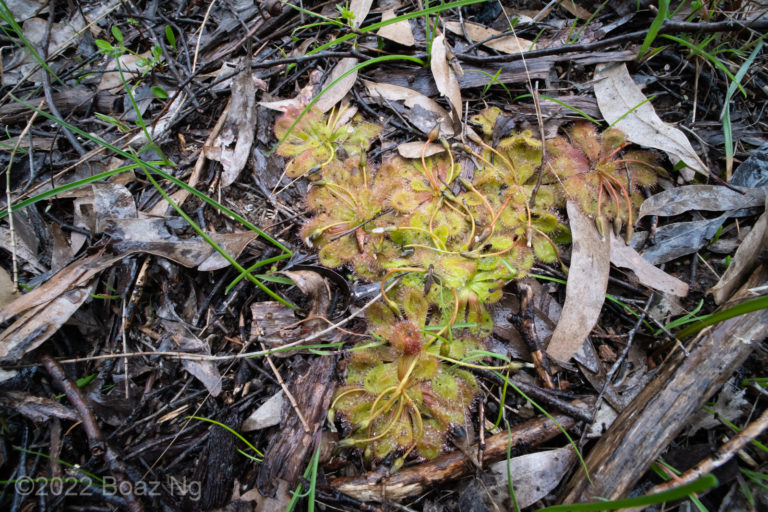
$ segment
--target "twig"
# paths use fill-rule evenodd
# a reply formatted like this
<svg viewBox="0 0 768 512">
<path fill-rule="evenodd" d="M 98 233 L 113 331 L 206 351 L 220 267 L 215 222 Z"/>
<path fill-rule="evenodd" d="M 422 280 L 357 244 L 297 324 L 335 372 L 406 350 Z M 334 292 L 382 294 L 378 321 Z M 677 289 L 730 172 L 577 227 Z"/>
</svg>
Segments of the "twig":
<svg viewBox="0 0 768 512">
<path fill-rule="evenodd" d="M 298 405 L 294 396 L 287 387 L 278 370 L 274 364 L 270 356 L 266 354 L 266 359 L 277 380 L 302 424 L 305 432 L 310 434 L 311 430 Z M 267 349 L 262 341 L 260 345 L 263 351 Z"/>
<path fill-rule="evenodd" d="M 48 70 L 45 68 L 41 70 L 43 90 L 46 101 L 48 103 L 50 113 L 57 118 L 63 119 L 58 110 L 52 97 L 50 81 Z M 48 4 L 48 10 L 49 14 L 47 23 L 43 38 L 42 47 L 42 58 L 47 61 L 48 53 L 48 48 L 50 41 L 51 30 L 56 6 L 55 0 L 50 0 Z M 79 142 L 67 128 L 63 130 L 66 137 L 72 146 L 82 158 L 87 152 Z"/>
<path fill-rule="evenodd" d="M 571 402 L 567 402 L 552 394 L 554 390 L 548 390 L 534 386 L 513 378 L 509 382 L 521 391 L 541 405 L 558 411 L 579 420 L 589 422 L 593 421 L 593 416 L 582 407 Z M 491 371 L 487 371 L 483 374 L 500 385 L 504 385 L 504 379 Z"/>
<path fill-rule="evenodd" d="M 468 62 L 477 63 L 488 63 L 511 62 L 519 60 L 578 52 L 587 52 L 632 41 L 645 39 L 649 31 L 645 29 L 589 43 L 566 45 L 529 51 L 523 53 L 486 56 L 477 56 L 464 53 L 455 53 L 456 57 Z M 707 23 L 691 22 L 667 21 L 662 25 L 658 33 L 665 34 L 680 32 L 697 33 L 728 32 L 743 29 L 763 30 L 768 29 L 768 20 L 757 19 L 750 21 L 727 21 Z"/>
<path fill-rule="evenodd" d="M 626 345 L 606 376 L 604 385 L 599 393 L 594 406 L 594 410 L 597 411 L 608 388 L 611 384 L 613 378 L 627 356 L 636 334 L 643 322 L 646 316 L 654 298 L 655 292 L 652 291 L 646 302 L 644 307 L 637 319 L 635 324 L 628 334 Z M 586 428 L 582 434 L 581 443 L 583 443 L 587 432 Z"/>
<path fill-rule="evenodd" d="M 520 315 L 511 315 L 510 318 L 517 326 L 525 342 L 529 349 L 537 374 L 547 389 L 555 389 L 548 360 L 541 350 L 539 339 L 535 326 L 533 296 L 533 291 L 531 286 L 522 282 L 518 282 L 517 285 L 520 292 Z"/>
<path fill-rule="evenodd" d="M 372 472 L 356 477 L 344 477 L 332 479 L 329 483 L 342 492 L 362 501 L 380 501 L 386 491 L 386 498 L 396 501 L 421 494 L 430 486 L 471 473 L 475 466 L 467 463 L 467 457 L 463 451 L 457 450 L 421 464 L 403 469 L 383 481 L 382 474 Z M 486 449 L 484 453 L 485 463 L 493 463 L 503 459 L 511 442 L 513 450 L 516 446 L 532 446 L 545 442 L 561 433 L 560 427 L 568 430 L 574 427 L 575 421 L 568 416 L 559 415 L 553 417 L 554 421 L 543 417 L 539 417 L 492 436 L 486 440 Z M 474 452 L 477 447 L 471 447 L 470 453 Z"/>
<path fill-rule="evenodd" d="M 16 251 L 16 242 L 13 215 L 11 188 L 11 172 L 13 165 L 14 155 L 18 150 L 23 139 L 31 127 L 39 113 L 34 112 L 23 130 L 19 136 L 10 155 L 6 173 L 6 184 L 7 206 L 9 227 L 11 243 L 12 263 L 12 274 L 13 288 L 12 293 L 16 294 L 18 287 L 18 263 Z M 38 106 L 38 110 L 43 104 L 42 100 Z"/>
<path fill-rule="evenodd" d="M 675 479 L 657 485 L 645 494 L 654 494 L 668 490 L 678 486 L 690 483 L 704 475 L 712 472 L 726 463 L 740 450 L 757 437 L 768 428 L 768 409 L 761 416 L 732 438 L 715 451 L 713 455 L 701 461 L 691 468 Z M 643 510 L 639 508 L 626 509 L 626 512 Z"/>
<path fill-rule="evenodd" d="M 76 384 L 67 376 L 60 363 L 47 353 L 41 353 L 40 360 L 53 380 L 64 392 L 76 411 L 81 421 L 87 437 L 90 451 L 94 457 L 103 457 L 118 481 L 117 489 L 127 501 L 129 510 L 133 512 L 143 512 L 144 508 L 133 492 L 134 484 L 126 479 L 124 469 L 117 454 L 107 444 L 92 412 Z"/>
<path fill-rule="evenodd" d="M 109 354 L 79 358 L 65 359 L 58 361 L 63 364 L 130 357 L 162 356 L 182 360 L 211 361 L 225 361 L 261 357 L 305 344 L 318 338 L 344 325 L 362 313 L 381 298 L 381 293 L 379 293 L 360 308 L 338 322 L 333 324 L 328 327 L 302 339 L 271 349 L 253 352 L 246 352 L 235 354 L 214 356 L 205 354 L 165 351 L 154 351 L 136 352 L 124 354 Z M 396 285 L 398 281 L 394 281 L 388 286 L 387 291 Z M 25 364 L 18 367 L 26 367 Z"/>
</svg>

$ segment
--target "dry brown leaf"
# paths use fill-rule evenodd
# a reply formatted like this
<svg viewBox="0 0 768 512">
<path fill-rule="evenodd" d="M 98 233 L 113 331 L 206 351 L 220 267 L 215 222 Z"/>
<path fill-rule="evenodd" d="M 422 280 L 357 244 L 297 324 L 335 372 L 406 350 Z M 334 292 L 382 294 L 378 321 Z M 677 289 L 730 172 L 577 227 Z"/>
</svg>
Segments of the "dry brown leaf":
<svg viewBox="0 0 768 512">
<path fill-rule="evenodd" d="M 373 0 L 350 0 L 349 5 L 349 10 L 354 13 L 354 17 L 352 21 L 352 29 L 358 29 L 367 16 L 370 10 Z"/>
<path fill-rule="evenodd" d="M 507 476 L 512 474 L 512 483 L 518 507 L 522 509 L 530 506 L 543 498 L 556 487 L 577 459 L 576 455 L 572 447 L 568 446 L 557 449 L 542 451 L 516 457 L 493 464 L 490 469 L 499 479 L 498 493 L 491 493 L 500 510 L 505 510 L 509 497 Z"/>
<path fill-rule="evenodd" d="M 10 275 L 4 268 L 0 267 L 0 308 L 12 302 L 18 296 L 14 292 L 13 281 Z"/>
<path fill-rule="evenodd" d="M 144 54 L 136 55 L 129 53 L 125 53 L 119 57 L 120 65 L 125 76 L 132 76 L 139 71 L 138 62 L 149 57 L 149 52 L 145 52 Z M 99 90 L 109 90 L 123 87 L 122 80 L 118 71 L 108 71 L 103 74 L 100 82 L 97 88 Z M 117 60 L 113 59 L 106 65 L 106 69 L 117 69 Z"/>
<path fill-rule="evenodd" d="M 508 36 L 502 37 L 482 43 L 485 46 L 507 54 L 514 54 L 521 53 L 537 48 L 532 41 L 517 37 L 513 34 Z M 484 41 L 489 37 L 501 34 L 500 31 L 478 24 L 469 22 L 464 22 L 464 27 L 467 35 L 471 41 L 475 42 Z M 462 28 L 462 24 L 458 22 L 445 22 L 444 25 L 447 30 L 455 34 L 464 35 Z"/>
<path fill-rule="evenodd" d="M 0 406 L 11 409 L 19 413 L 37 423 L 42 423 L 52 418 L 58 418 L 70 421 L 79 421 L 80 419 L 76 412 L 58 401 L 49 398 L 33 396 L 25 392 L 9 390 L 0 393 Z"/>
<path fill-rule="evenodd" d="M 282 418 L 282 410 L 284 399 L 284 392 L 281 390 L 268 399 L 260 406 L 250 414 L 250 416 L 244 420 L 239 431 L 248 432 L 262 429 L 279 424 Z"/>
<path fill-rule="evenodd" d="M 339 102 L 351 89 L 354 85 L 358 76 L 358 72 L 354 71 L 333 86 L 318 99 L 314 106 L 322 112 L 326 112 Z M 324 84 L 323 89 L 327 87 L 335 80 L 358 64 L 358 59 L 348 57 L 340 60 L 331 72 L 330 75 Z"/>
<path fill-rule="evenodd" d="M 362 80 L 369 94 L 373 99 L 378 97 L 391 102 L 397 102 L 402 101 L 404 106 L 408 110 L 405 115 L 411 123 L 425 134 L 431 131 L 436 123 L 440 123 L 440 133 L 447 138 L 453 136 L 454 132 L 450 116 L 436 101 L 412 89 L 396 85 Z M 387 101 L 383 101 L 383 105 L 387 105 Z"/>
<path fill-rule="evenodd" d="M 165 352 L 198 353 L 196 354 L 210 355 L 210 346 L 192 333 L 188 329 L 182 322 L 162 319 L 161 324 L 169 334 L 160 345 L 158 349 Z M 214 361 L 206 360 L 195 360 L 185 359 L 181 361 L 183 368 L 202 383 L 212 396 L 218 397 L 222 390 L 222 377 Z"/>
<path fill-rule="evenodd" d="M 573 0 L 562 0 L 557 4 L 571 14 L 583 20 L 586 20 L 592 17 L 592 14 L 587 10 L 580 6 Z"/>
<path fill-rule="evenodd" d="M 27 353 L 39 346 L 59 330 L 62 326 L 89 297 L 97 281 L 93 279 L 84 286 L 71 289 L 45 303 L 27 311 L 0 334 L 0 362 L 12 362 L 17 361 Z M 13 305 L 25 296 L 23 296 L 3 309 L 3 313 L 13 310 Z M 5 319 L 10 315 L 4 315 Z"/>
<path fill-rule="evenodd" d="M 189 268 L 196 267 L 201 271 L 217 270 L 228 266 L 229 262 L 201 237 L 182 239 L 173 234 L 174 228 L 185 226 L 184 221 L 177 219 L 121 219 L 109 221 L 107 230 L 115 241 L 115 248 L 123 253 L 144 252 L 167 258 Z M 230 233 L 208 233 L 209 237 L 231 256 L 235 259 L 258 234 L 250 231 Z"/>
<path fill-rule="evenodd" d="M 402 158 L 416 159 L 422 157 L 422 150 L 424 147 L 424 142 L 414 141 L 398 145 L 398 152 Z M 426 148 L 424 155 L 426 157 L 445 152 L 445 148 L 441 145 L 433 143 L 429 143 Z"/>
<path fill-rule="evenodd" d="M 574 202 L 568 201 L 566 206 L 573 240 L 572 245 L 571 262 L 566 289 L 566 297 L 562 313 L 547 350 L 547 354 L 560 361 L 568 361 L 580 347 L 598 320 L 607 288 L 610 265 L 610 242 L 608 238 L 601 237 L 597 230 L 593 219 L 584 214 Z"/>
<path fill-rule="evenodd" d="M 405 46 L 413 46 L 415 42 L 412 29 L 409 20 L 403 20 L 392 24 L 384 26 L 379 29 L 377 33 L 377 36 L 388 39 Z M 382 21 L 387 21 L 396 17 L 395 10 L 394 8 L 386 10 L 382 14 Z"/>
<path fill-rule="evenodd" d="M 292 98 L 272 101 L 260 101 L 259 105 L 282 113 L 292 107 L 302 109 L 310 102 L 321 83 L 323 72 L 320 70 L 313 70 L 310 74 L 308 83 L 300 90 L 298 95 Z"/>
<path fill-rule="evenodd" d="M 672 216 L 680 214 L 690 210 L 727 211 L 764 205 L 767 189 L 741 189 L 742 193 L 724 186 L 704 185 L 688 185 L 681 187 L 677 187 L 665 190 L 646 199 L 641 206 L 638 218 L 649 215 Z"/>
<path fill-rule="evenodd" d="M 768 250 L 768 199 L 766 205 L 766 210 L 760 217 L 739 247 L 730 264 L 719 281 L 709 292 L 713 294 L 716 303 L 721 304 L 729 299 L 731 295 L 741 284 Z"/>
<path fill-rule="evenodd" d="M 672 276 L 645 260 L 640 254 L 611 232 L 610 261 L 618 267 L 632 270 L 642 284 L 659 291 L 682 297 L 687 296 L 689 285 Z"/>
<path fill-rule="evenodd" d="M 448 58 L 448 50 L 445 41 L 445 37 L 443 33 L 434 38 L 432 45 L 432 52 L 430 58 L 430 66 L 438 91 L 448 99 L 452 109 L 454 126 L 458 126 L 462 119 L 462 101 L 460 88 L 455 74 L 449 65 Z"/>
<path fill-rule="evenodd" d="M 99 253 L 83 256 L 69 265 L 53 276 L 41 285 L 27 293 L 19 296 L 12 302 L 0 308 L 0 323 L 4 322 L 17 315 L 32 308 L 47 304 L 64 294 L 69 290 L 84 286 L 96 274 L 116 261 L 122 259 L 124 255 L 106 257 Z"/>
<path fill-rule="evenodd" d="M 594 92 L 601 112 L 606 121 L 624 132 L 631 142 L 644 146 L 659 149 L 667 153 L 674 164 L 682 160 L 690 168 L 708 176 L 709 170 L 696 153 L 683 132 L 661 120 L 646 97 L 632 79 L 624 63 L 597 64 L 594 76 Z M 692 179 L 692 172 L 680 173 L 687 179 Z"/>
<path fill-rule="evenodd" d="M 311 306 L 307 317 L 325 317 L 330 304 L 331 294 L 330 288 L 327 282 L 319 273 L 309 270 L 297 270 L 293 271 L 284 271 L 281 273 L 290 278 L 303 293 L 311 298 Z M 326 326 L 323 322 L 316 319 L 305 322 L 308 326 L 313 324 L 317 327 Z"/>
<path fill-rule="evenodd" d="M 223 169 L 221 183 L 224 188 L 235 182 L 248 161 L 255 134 L 255 90 L 251 70 L 246 65 L 234 81 L 232 85 L 230 108 L 224 126 L 212 146 L 204 147 L 206 158 L 221 162 Z"/>
</svg>

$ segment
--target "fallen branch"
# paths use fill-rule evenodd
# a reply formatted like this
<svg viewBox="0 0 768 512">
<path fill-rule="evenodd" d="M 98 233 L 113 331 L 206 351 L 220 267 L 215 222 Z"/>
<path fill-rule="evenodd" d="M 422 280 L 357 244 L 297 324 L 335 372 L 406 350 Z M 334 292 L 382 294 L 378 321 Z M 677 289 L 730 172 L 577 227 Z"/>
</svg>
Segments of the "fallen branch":
<svg viewBox="0 0 768 512">
<path fill-rule="evenodd" d="M 685 428 L 688 419 L 732 374 L 766 335 L 765 326 L 768 322 L 768 310 L 764 309 L 726 320 L 702 332 L 687 357 L 679 350 L 662 368 L 656 377 L 621 413 L 605 434 L 599 440 L 585 460 L 594 485 L 590 486 L 581 467 L 572 477 L 559 501 L 566 504 L 593 500 L 597 497 L 619 499 L 627 494 L 666 447 Z M 734 298 L 730 305 L 749 295 L 748 288 L 765 283 L 768 276 L 768 269 L 764 266 L 757 270 L 749 281 Z"/>
<path fill-rule="evenodd" d="M 330 485 L 343 493 L 361 501 L 380 501 L 384 499 L 396 501 L 419 495 L 431 486 L 476 472 L 476 468 L 462 451 L 455 451 L 419 465 L 403 469 L 391 476 L 382 480 L 380 473 L 370 472 L 360 476 L 335 478 L 330 481 Z M 561 433 L 560 427 L 549 418 L 539 417 L 495 435 L 487 439 L 484 454 L 484 463 L 491 464 L 504 458 L 510 445 L 513 450 L 523 447 L 538 445 L 555 437 Z M 574 427 L 576 421 L 567 416 L 559 415 L 553 417 L 559 425 L 568 430 Z M 477 446 L 468 448 L 467 453 L 476 452 Z"/>
<path fill-rule="evenodd" d="M 455 53 L 456 57 L 466 62 L 479 63 L 488 63 L 511 62 L 525 59 L 526 61 L 534 58 L 578 52 L 589 52 L 611 46 L 629 42 L 643 40 L 648 34 L 648 28 L 589 43 L 566 45 L 529 51 L 522 53 L 485 56 L 477 56 L 465 53 Z M 768 29 L 768 19 L 757 19 L 750 21 L 725 21 L 708 23 L 698 22 L 683 22 L 667 20 L 661 27 L 657 34 L 666 34 L 683 32 L 695 33 L 731 32 L 741 29 L 753 29 L 758 31 Z"/>
<path fill-rule="evenodd" d="M 102 456 L 118 482 L 117 489 L 126 501 L 130 512 L 140 512 L 145 509 L 133 492 L 135 484 L 127 479 L 120 456 L 108 445 L 89 406 L 77 386 L 66 374 L 62 366 L 50 354 L 44 353 L 39 358 L 53 380 L 64 392 L 69 400 L 73 405 L 79 416 L 85 431 L 91 453 L 95 457 Z"/>
</svg>

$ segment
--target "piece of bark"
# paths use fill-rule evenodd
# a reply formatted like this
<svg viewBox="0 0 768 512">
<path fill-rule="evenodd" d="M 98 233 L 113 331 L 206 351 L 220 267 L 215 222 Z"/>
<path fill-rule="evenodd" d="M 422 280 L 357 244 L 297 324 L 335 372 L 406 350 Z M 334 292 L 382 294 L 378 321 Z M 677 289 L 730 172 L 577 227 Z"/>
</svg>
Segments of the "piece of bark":
<svg viewBox="0 0 768 512">
<path fill-rule="evenodd" d="M 555 63 L 561 60 L 568 60 L 580 65 L 587 65 L 603 62 L 616 62 L 632 60 L 636 57 L 636 53 L 629 51 L 618 51 L 614 52 L 602 52 L 586 53 L 578 55 L 570 54 L 562 56 L 553 56 L 526 60 L 524 65 L 522 61 L 517 62 L 501 63 L 486 66 L 478 65 L 466 66 L 468 70 L 482 70 L 486 73 L 466 72 L 463 77 L 458 77 L 459 87 L 462 90 L 475 87 L 482 87 L 489 83 L 524 83 L 531 79 L 543 79 L 548 77 L 551 70 Z M 388 69 L 384 71 L 373 72 L 369 75 L 373 81 L 392 84 L 413 89 L 429 97 L 433 97 L 439 94 L 433 78 L 431 72 L 425 69 L 414 71 L 410 69 Z"/>
<path fill-rule="evenodd" d="M 205 447 L 199 457 L 195 471 L 193 481 L 201 483 L 201 495 L 189 495 L 185 501 L 185 508 L 192 509 L 198 508 L 205 510 L 222 506 L 228 502 L 234 486 L 234 464 L 237 453 L 237 439 L 227 430 L 219 426 L 213 425 Z M 227 413 L 225 417 L 218 419 L 224 424 L 239 432 L 242 419 L 237 411 L 233 409 Z"/>
<path fill-rule="evenodd" d="M 398 501 L 421 494 L 431 486 L 474 473 L 476 468 L 462 451 L 454 451 L 427 462 L 400 470 L 385 481 L 376 478 L 376 472 L 354 477 L 340 477 L 331 480 L 329 484 L 341 492 L 361 501 L 381 501 L 384 496 L 389 500 Z M 505 458 L 509 445 L 514 450 L 543 443 L 557 436 L 561 431 L 557 424 L 548 418 L 539 417 L 488 438 L 483 456 L 483 463 L 491 464 Z M 554 420 L 565 429 L 572 429 L 576 421 L 565 415 L 554 415 Z M 477 453 L 477 445 L 468 449 L 468 453 Z"/>
<path fill-rule="evenodd" d="M 69 88 L 52 94 L 54 103 L 61 114 L 66 115 L 73 112 L 82 113 L 92 109 L 104 113 L 122 112 L 122 96 L 109 93 L 108 91 L 101 91 L 96 94 L 85 86 Z M 18 121 L 29 115 L 29 108 L 20 103 L 10 102 L 0 107 L 0 123 L 9 124 Z M 38 105 L 43 98 L 39 97 L 25 100 L 28 104 Z M 47 103 L 41 109 L 48 111 Z"/>
<path fill-rule="evenodd" d="M 590 486 L 582 467 L 577 471 L 567 485 L 560 502 L 566 504 L 593 500 L 597 497 L 617 499 L 626 495 L 666 447 L 686 426 L 688 418 L 716 391 L 720 388 L 767 334 L 765 327 L 768 322 L 768 310 L 763 309 L 724 321 L 701 332 L 686 359 L 680 350 L 667 362 L 660 372 L 620 415 L 587 456 L 586 461 L 594 486 Z M 762 265 L 726 306 L 730 306 L 749 296 L 747 289 L 765 283 L 768 276 L 768 267 Z"/>
<path fill-rule="evenodd" d="M 284 420 L 269 445 L 265 453 L 264 462 L 259 471 L 257 486 L 263 495 L 273 497 L 277 491 L 276 483 L 282 480 L 288 482 L 291 489 L 295 488 L 295 484 L 304 470 L 315 443 L 313 442 L 315 435 L 321 428 L 326 416 L 335 387 L 332 382 L 336 363 L 333 357 L 318 357 L 310 361 L 298 360 L 292 372 L 293 378 L 288 385 L 288 389 L 296 398 L 298 406 L 310 427 L 311 432 L 306 432 L 302 423 L 290 404 L 286 400 L 283 408 Z"/>
</svg>

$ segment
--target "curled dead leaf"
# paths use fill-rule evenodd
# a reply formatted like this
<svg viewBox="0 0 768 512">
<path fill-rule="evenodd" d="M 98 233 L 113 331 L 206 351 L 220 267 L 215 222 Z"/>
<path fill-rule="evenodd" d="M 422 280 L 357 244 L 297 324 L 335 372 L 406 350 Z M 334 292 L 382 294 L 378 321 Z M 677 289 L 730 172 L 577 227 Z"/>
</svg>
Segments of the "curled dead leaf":
<svg viewBox="0 0 768 512">
<path fill-rule="evenodd" d="M 674 164 L 681 161 L 694 170 L 708 176 L 710 171 L 699 157 L 682 131 L 662 121 L 656 113 L 651 103 L 632 79 L 624 63 L 597 64 L 594 76 L 594 92 L 601 112 L 606 121 L 624 132 L 629 140 L 637 144 L 662 150 L 667 153 Z M 682 174 L 688 180 L 693 179 L 690 172 Z"/>
</svg>

